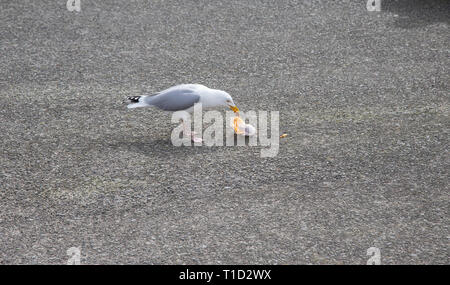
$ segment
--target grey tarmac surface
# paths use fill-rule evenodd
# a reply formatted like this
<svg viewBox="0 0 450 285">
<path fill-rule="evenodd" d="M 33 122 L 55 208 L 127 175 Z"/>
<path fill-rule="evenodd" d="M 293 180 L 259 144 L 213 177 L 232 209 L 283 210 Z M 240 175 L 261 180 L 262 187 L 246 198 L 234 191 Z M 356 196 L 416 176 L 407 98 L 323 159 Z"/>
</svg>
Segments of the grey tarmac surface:
<svg viewBox="0 0 450 285">
<path fill-rule="evenodd" d="M 449 222 L 449 1 L 382 1 L 382 12 L 367 12 L 366 1 L 105 1 L 81 0 L 81 12 L 68 12 L 65 0 L 42 1 L 0 0 L 0 115 L 1 121 L 0 264 L 66 264 L 70 247 L 80 247 L 82 264 L 366 264 L 368 247 L 380 248 L 382 264 L 449 264 Z M 128 110 L 123 102 L 126 96 L 154 92 L 181 83 L 198 83 L 228 91 L 242 110 L 280 111 L 280 130 L 289 135 L 280 141 L 279 154 L 272 158 L 260 158 L 261 147 L 173 147 L 170 140 L 172 125 L 169 113 L 144 109 Z"/>
</svg>

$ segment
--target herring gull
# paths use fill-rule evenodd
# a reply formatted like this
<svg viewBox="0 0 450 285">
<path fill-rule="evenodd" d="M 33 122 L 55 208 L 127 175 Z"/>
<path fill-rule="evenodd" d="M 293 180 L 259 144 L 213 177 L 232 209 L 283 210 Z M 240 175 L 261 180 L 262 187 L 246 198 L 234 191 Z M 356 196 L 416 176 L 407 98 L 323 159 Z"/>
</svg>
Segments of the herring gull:
<svg viewBox="0 0 450 285">
<path fill-rule="evenodd" d="M 201 103 L 203 108 L 222 107 L 220 106 L 228 107 L 235 112 L 239 112 L 239 110 L 233 101 L 232 97 L 225 91 L 215 89 L 211 89 L 203 85 L 197 84 L 183 84 L 181 85 L 174 86 L 152 95 L 134 96 L 127 97 L 131 103 L 127 106 L 128 108 L 149 107 L 154 106 L 162 110 L 169 111 L 185 111 L 192 113 L 195 103 Z M 194 142 L 202 142 L 201 138 L 195 137 L 195 133 L 190 133 L 191 137 Z M 185 131 L 189 128 L 185 125 Z"/>
</svg>

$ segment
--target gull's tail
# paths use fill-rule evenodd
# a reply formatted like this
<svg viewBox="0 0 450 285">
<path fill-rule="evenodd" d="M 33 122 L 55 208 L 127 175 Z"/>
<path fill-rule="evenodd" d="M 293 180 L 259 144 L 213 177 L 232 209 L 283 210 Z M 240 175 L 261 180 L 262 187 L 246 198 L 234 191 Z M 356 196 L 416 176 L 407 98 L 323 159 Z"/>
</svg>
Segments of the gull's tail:
<svg viewBox="0 0 450 285">
<path fill-rule="evenodd" d="M 142 107 L 151 106 L 146 103 L 145 103 L 143 99 L 147 96 L 131 96 L 126 98 L 132 103 L 130 104 L 129 105 L 128 103 L 127 108 L 133 108 Z"/>
</svg>

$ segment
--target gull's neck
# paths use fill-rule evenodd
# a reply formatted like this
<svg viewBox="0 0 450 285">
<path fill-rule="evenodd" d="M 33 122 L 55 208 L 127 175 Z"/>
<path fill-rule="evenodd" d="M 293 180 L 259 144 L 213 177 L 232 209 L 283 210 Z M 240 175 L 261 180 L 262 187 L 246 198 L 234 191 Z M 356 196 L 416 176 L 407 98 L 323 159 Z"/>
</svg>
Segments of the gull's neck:
<svg viewBox="0 0 450 285">
<path fill-rule="evenodd" d="M 202 106 L 208 108 L 222 105 L 223 101 L 223 91 L 214 89 L 207 88 L 209 89 L 203 91 L 202 94 L 200 101 L 202 104 Z"/>
</svg>

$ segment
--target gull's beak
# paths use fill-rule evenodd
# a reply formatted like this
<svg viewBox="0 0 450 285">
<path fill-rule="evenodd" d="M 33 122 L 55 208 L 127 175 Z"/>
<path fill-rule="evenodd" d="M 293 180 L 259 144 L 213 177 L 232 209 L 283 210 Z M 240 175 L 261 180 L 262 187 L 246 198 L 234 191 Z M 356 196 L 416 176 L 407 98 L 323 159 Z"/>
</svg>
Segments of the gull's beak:
<svg viewBox="0 0 450 285">
<path fill-rule="evenodd" d="M 230 105 L 229 104 L 229 108 L 232 110 L 234 111 L 232 112 L 236 112 L 234 113 L 239 112 L 238 106 L 237 108 L 234 104 L 234 106 Z"/>
</svg>

